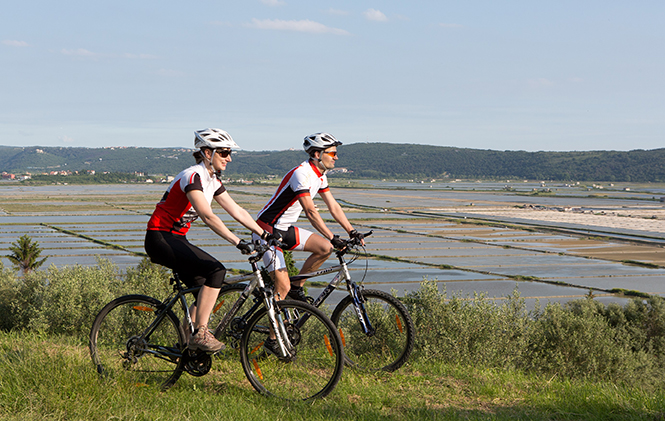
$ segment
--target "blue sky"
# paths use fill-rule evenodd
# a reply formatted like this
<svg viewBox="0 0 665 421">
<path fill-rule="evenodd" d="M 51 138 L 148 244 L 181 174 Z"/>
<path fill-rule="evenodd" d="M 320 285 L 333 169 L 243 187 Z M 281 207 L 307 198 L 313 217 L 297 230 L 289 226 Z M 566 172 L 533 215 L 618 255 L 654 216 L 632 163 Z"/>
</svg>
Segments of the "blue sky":
<svg viewBox="0 0 665 421">
<path fill-rule="evenodd" d="M 296 0 L 196 1 L 23 1 L 4 6 L 0 19 L 0 145 L 101 147 L 106 146 L 192 147 L 193 130 L 212 127 L 227 129 L 244 150 L 299 149 L 306 134 L 328 131 L 346 143 L 371 142 L 411 143 L 502 150 L 621 150 L 661 148 L 665 133 L 665 2 L 659 1 L 417 1 L 306 1 Z"/>
</svg>

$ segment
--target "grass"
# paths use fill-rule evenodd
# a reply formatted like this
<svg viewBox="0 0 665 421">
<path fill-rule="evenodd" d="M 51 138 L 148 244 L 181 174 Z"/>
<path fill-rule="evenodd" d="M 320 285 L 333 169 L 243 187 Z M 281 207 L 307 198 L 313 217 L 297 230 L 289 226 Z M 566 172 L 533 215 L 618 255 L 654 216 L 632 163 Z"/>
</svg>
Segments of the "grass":
<svg viewBox="0 0 665 421">
<path fill-rule="evenodd" d="M 665 393 L 661 390 L 646 390 L 629 386 L 536 376 L 509 370 L 490 369 L 421 360 L 407 365 L 395 373 L 367 374 L 346 370 L 337 388 L 326 398 L 311 403 L 282 401 L 263 396 L 254 391 L 244 377 L 240 364 L 234 359 L 213 361 L 213 369 L 208 375 L 197 378 L 185 375 L 166 393 L 150 387 L 103 383 L 97 376 L 90 361 L 87 348 L 81 340 L 68 337 L 47 337 L 36 334 L 0 333 L 0 420 L 44 419 L 51 420 L 286 420 L 515 420 L 665 420 Z"/>
</svg>

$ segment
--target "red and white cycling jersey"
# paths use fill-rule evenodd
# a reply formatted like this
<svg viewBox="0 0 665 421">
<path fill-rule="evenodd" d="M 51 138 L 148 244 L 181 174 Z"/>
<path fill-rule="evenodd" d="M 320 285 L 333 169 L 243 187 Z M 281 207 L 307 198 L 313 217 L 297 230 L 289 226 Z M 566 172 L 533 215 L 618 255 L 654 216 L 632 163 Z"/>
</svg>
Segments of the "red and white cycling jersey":
<svg viewBox="0 0 665 421">
<path fill-rule="evenodd" d="M 285 230 L 290 226 L 296 223 L 302 211 L 302 207 L 298 200 L 300 196 L 308 195 L 314 198 L 317 193 L 328 191 L 329 189 L 327 178 L 316 166 L 314 163 L 309 160 L 302 163 L 287 173 L 281 182 L 276 192 L 262 210 L 258 213 L 258 222 L 281 230 Z"/>
<path fill-rule="evenodd" d="M 187 198 L 186 193 L 193 190 L 201 190 L 210 204 L 213 198 L 225 191 L 225 187 L 215 176 L 211 176 L 204 164 L 200 163 L 183 170 L 172 182 L 157 205 L 148 223 L 148 230 L 168 231 L 176 234 L 185 235 L 191 226 L 191 222 L 197 219 L 198 215 Z"/>
</svg>

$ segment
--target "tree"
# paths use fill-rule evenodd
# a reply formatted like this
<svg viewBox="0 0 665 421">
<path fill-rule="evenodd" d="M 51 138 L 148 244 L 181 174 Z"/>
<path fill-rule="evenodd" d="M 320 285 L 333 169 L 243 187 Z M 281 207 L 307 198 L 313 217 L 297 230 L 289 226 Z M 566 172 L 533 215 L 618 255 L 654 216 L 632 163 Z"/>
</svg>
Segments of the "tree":
<svg viewBox="0 0 665 421">
<path fill-rule="evenodd" d="M 37 242 L 33 242 L 32 238 L 26 234 L 19 238 L 16 243 L 12 244 L 8 249 L 13 253 L 5 256 L 13 263 L 17 270 L 21 270 L 24 274 L 38 268 L 45 263 L 48 257 L 38 260 L 42 251 Z"/>
</svg>

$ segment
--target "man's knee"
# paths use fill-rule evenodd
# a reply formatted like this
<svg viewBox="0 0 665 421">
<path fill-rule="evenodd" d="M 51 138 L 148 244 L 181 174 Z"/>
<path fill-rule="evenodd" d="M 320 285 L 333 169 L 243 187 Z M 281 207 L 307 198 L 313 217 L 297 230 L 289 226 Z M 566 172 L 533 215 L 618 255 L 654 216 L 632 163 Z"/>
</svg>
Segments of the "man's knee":
<svg viewBox="0 0 665 421">
<path fill-rule="evenodd" d="M 311 250 L 310 250 L 313 255 L 321 256 L 326 258 L 330 256 L 334 250 L 334 248 L 330 242 L 322 238 L 320 242 L 319 240 Z"/>
<path fill-rule="evenodd" d="M 314 255 L 327 258 L 335 250 L 329 240 L 315 233 L 314 232 L 305 243 L 304 250 Z"/>
</svg>

